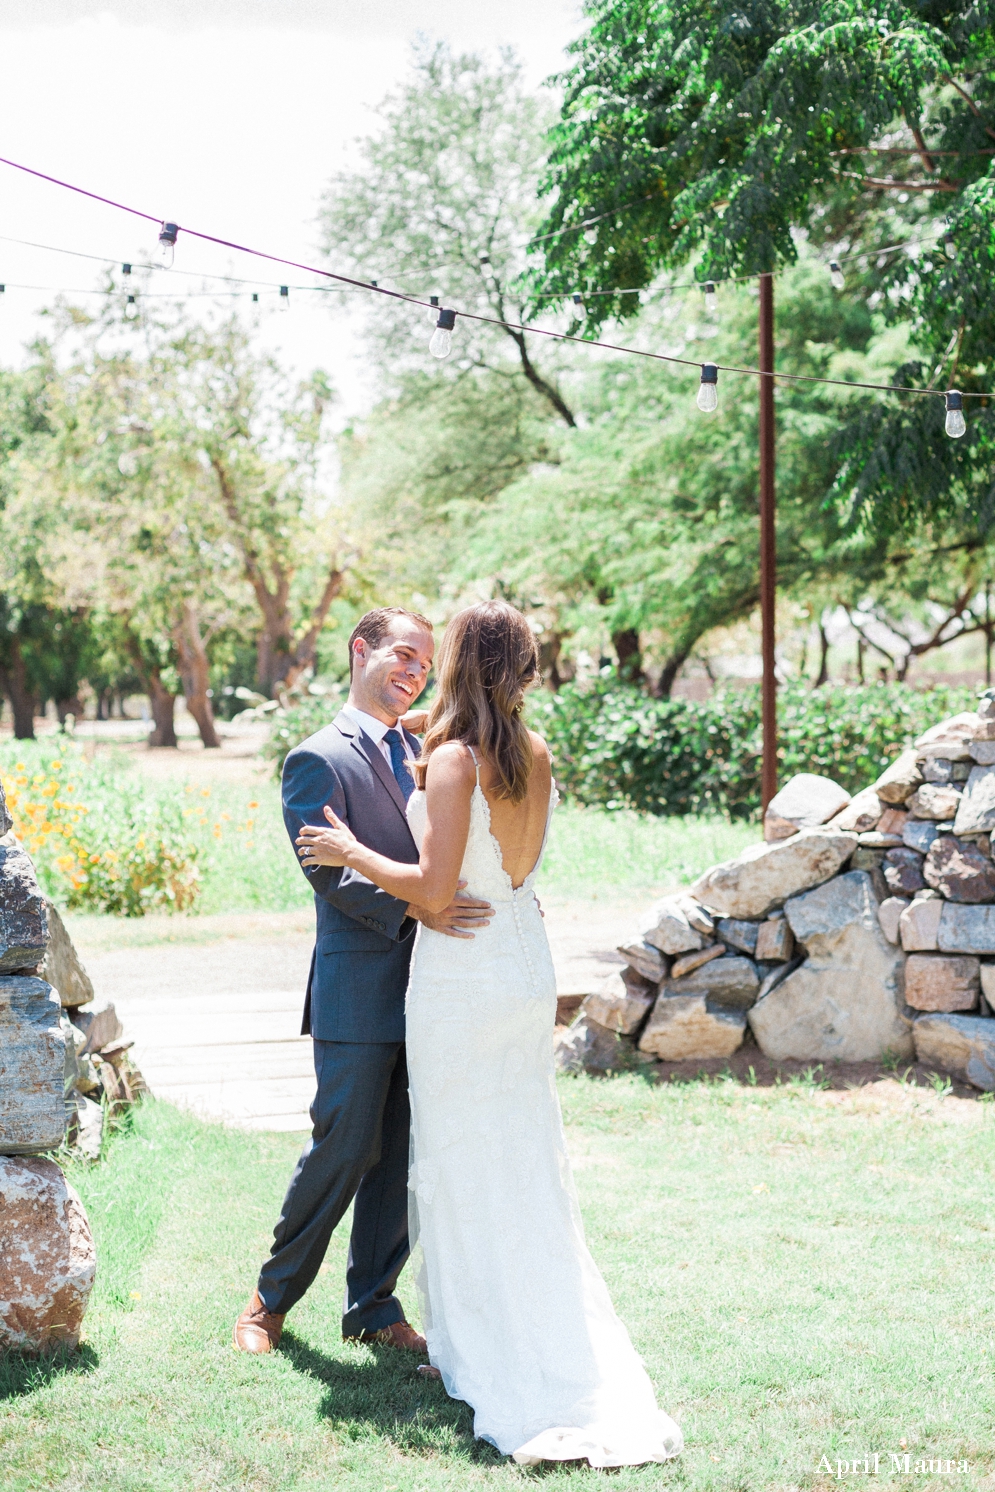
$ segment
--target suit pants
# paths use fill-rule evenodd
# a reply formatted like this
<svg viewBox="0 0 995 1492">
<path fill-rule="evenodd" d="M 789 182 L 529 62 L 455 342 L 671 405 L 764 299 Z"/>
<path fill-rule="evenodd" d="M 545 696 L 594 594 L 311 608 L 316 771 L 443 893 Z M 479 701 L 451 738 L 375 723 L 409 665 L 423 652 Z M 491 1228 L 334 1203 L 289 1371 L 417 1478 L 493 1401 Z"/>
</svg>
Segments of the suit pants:
<svg viewBox="0 0 995 1492">
<path fill-rule="evenodd" d="M 336 1226 L 355 1197 L 343 1313 L 343 1337 L 379 1330 L 405 1318 L 393 1290 L 409 1253 L 407 1199 L 410 1117 L 404 1044 L 375 1044 L 317 1041 L 313 1040 L 317 1090 L 310 1112 L 314 1128 L 293 1174 L 276 1227 L 271 1255 L 260 1274 L 257 1290 L 267 1312 L 285 1314 L 303 1295 L 316 1276 Z"/>
</svg>

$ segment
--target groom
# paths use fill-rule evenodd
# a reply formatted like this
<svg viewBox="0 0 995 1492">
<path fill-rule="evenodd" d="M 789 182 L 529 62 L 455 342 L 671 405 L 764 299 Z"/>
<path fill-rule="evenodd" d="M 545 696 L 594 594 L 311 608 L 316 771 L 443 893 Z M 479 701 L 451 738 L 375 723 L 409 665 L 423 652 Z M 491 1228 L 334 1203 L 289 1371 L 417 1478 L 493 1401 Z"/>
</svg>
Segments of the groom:
<svg viewBox="0 0 995 1492">
<path fill-rule="evenodd" d="M 451 937 L 467 937 L 490 920 L 490 904 L 459 896 L 441 915 L 396 900 L 348 868 L 317 867 L 305 872 L 314 890 L 317 925 L 301 1033 L 312 1035 L 317 1089 L 310 1113 L 314 1128 L 295 1169 L 274 1232 L 274 1244 L 250 1300 L 232 1331 L 237 1349 L 265 1354 L 278 1344 L 285 1315 L 314 1281 L 335 1227 L 355 1198 L 342 1326 L 343 1337 L 425 1352 L 426 1340 L 407 1323 L 393 1288 L 408 1256 L 407 1179 L 410 1124 L 404 1042 L 404 1002 L 416 920 Z M 406 804 L 415 786 L 410 768 L 419 743 L 398 724 L 425 688 L 435 648 L 430 621 L 421 615 L 391 606 L 362 616 L 350 638 L 350 693 L 338 718 L 289 753 L 283 771 L 283 817 L 293 844 L 304 824 L 323 825 L 326 803 L 365 845 L 396 861 L 415 864 L 419 855 L 406 821 Z"/>
</svg>

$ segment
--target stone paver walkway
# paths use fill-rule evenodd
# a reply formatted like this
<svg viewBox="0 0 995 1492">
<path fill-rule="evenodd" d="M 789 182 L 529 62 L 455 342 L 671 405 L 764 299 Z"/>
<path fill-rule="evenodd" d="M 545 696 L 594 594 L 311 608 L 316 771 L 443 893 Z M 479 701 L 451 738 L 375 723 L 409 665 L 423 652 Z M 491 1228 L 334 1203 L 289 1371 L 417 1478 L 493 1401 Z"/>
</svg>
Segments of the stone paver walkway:
<svg viewBox="0 0 995 1492">
<path fill-rule="evenodd" d="M 312 943 L 305 918 L 273 918 L 273 936 L 266 937 L 267 917 L 244 918 L 245 934 L 238 933 L 239 918 L 225 918 L 225 933 L 214 941 L 139 943 L 102 952 L 87 950 L 85 932 L 79 947 L 95 986 L 98 1005 L 113 1000 L 134 1047 L 134 1055 L 154 1093 L 206 1116 L 253 1129 L 307 1130 L 314 1082 L 310 1039 L 298 1035 Z M 627 928 L 627 906 L 587 899 L 580 901 L 552 901 L 544 906 L 560 994 L 585 994 L 622 961 L 613 949 Z"/>
</svg>

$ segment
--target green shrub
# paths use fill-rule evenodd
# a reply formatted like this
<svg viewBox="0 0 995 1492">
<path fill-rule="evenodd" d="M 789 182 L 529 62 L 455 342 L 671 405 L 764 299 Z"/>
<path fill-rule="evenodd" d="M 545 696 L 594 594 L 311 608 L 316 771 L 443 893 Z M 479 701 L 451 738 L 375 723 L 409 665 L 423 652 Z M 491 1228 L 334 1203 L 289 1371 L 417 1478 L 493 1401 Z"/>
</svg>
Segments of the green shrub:
<svg viewBox="0 0 995 1492">
<path fill-rule="evenodd" d="M 653 698 L 606 671 L 588 686 L 566 685 L 557 693 L 531 696 L 529 721 L 550 743 L 558 785 L 577 803 L 617 808 L 634 808 L 660 815 L 720 813 L 735 819 L 756 816 L 760 803 L 761 720 L 759 687 L 720 690 L 706 702 Z M 802 770 L 830 776 L 853 792 L 873 781 L 890 761 L 923 730 L 947 716 L 977 706 L 976 690 L 941 686 L 923 692 L 908 685 L 831 686 L 817 689 L 792 683 L 779 689 L 779 782 Z"/>
<path fill-rule="evenodd" d="M 344 686 L 332 685 L 309 693 L 287 708 L 246 711 L 244 718 L 251 715 L 271 721 L 271 732 L 262 754 L 274 761 L 274 775 L 281 776 L 284 760 L 291 749 L 333 721 L 347 699 L 347 690 Z"/>
<path fill-rule="evenodd" d="M 48 894 L 72 910 L 98 911 L 133 917 L 155 910 L 189 910 L 200 893 L 199 847 L 184 821 L 189 812 L 178 799 L 158 798 L 111 757 L 88 761 L 80 748 L 62 735 L 32 743 L 11 741 L 0 748 L 0 773 L 17 834 L 34 859 Z"/>
</svg>

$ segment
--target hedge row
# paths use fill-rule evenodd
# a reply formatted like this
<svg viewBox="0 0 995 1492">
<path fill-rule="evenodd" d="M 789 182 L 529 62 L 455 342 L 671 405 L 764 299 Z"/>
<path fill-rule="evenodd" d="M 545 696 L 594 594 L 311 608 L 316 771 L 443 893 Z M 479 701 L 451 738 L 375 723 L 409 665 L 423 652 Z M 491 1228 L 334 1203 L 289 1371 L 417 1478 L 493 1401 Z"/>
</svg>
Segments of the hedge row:
<svg viewBox="0 0 995 1492">
<path fill-rule="evenodd" d="M 761 727 L 759 687 L 720 690 L 706 702 L 654 698 L 606 673 L 592 684 L 564 686 L 557 694 L 531 696 L 529 722 L 545 736 L 554 752 L 557 784 L 576 802 L 613 808 L 634 808 L 660 815 L 715 813 L 742 819 L 759 814 Z M 828 775 L 854 791 L 872 782 L 892 759 L 924 729 L 951 714 L 977 707 L 977 690 L 942 686 L 923 691 L 901 684 L 877 684 L 857 687 L 788 685 L 778 690 L 779 782 L 802 770 Z"/>
</svg>

